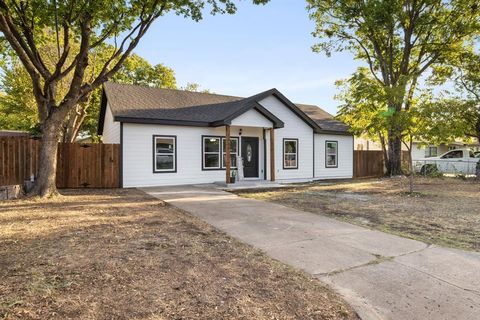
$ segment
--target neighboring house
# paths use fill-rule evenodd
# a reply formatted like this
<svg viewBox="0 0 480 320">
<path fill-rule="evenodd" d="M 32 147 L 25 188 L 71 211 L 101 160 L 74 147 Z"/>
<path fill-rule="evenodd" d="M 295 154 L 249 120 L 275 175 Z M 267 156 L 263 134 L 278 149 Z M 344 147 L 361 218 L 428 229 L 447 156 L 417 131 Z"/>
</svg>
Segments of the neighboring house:
<svg viewBox="0 0 480 320">
<path fill-rule="evenodd" d="M 469 148 L 475 151 L 480 151 L 480 144 L 475 140 L 469 143 L 465 143 L 465 142 L 461 140 L 456 141 L 448 144 L 429 144 L 425 142 L 418 142 L 420 141 L 413 142 L 412 151 L 412 159 L 418 159 L 428 157 L 433 157 L 438 156 L 447 152 L 451 150 L 463 148 Z M 381 144 L 377 141 L 373 141 L 363 137 L 355 137 L 354 144 L 356 150 L 360 150 L 377 151 L 382 150 Z M 402 151 L 408 151 L 408 148 L 404 145 L 402 145 Z"/>
<path fill-rule="evenodd" d="M 368 139 L 369 138 L 355 136 L 354 139 L 354 148 L 355 150 L 374 151 L 381 151 L 382 149 L 381 143 L 379 142 Z"/>
<path fill-rule="evenodd" d="M 345 178 L 353 178 L 353 138 L 345 124 L 332 119 L 331 115 L 315 106 L 294 104 L 275 88 L 247 98 L 111 83 L 105 83 L 103 92 L 98 132 L 104 143 L 121 143 L 121 183 L 123 187 L 154 186 L 222 182 L 226 181 L 226 137 L 229 130 L 231 138 L 231 169 L 236 170 L 238 156 L 243 158 L 243 170 L 245 179 L 284 181 Z"/>
<path fill-rule="evenodd" d="M 480 151 L 480 144 L 476 141 L 474 141 L 467 143 L 461 140 L 456 141 L 448 144 L 442 144 L 438 145 L 419 142 L 414 142 L 412 150 L 412 159 L 419 159 L 427 157 L 434 157 L 439 156 L 451 150 L 466 148 L 468 148 L 474 151 Z"/>
</svg>

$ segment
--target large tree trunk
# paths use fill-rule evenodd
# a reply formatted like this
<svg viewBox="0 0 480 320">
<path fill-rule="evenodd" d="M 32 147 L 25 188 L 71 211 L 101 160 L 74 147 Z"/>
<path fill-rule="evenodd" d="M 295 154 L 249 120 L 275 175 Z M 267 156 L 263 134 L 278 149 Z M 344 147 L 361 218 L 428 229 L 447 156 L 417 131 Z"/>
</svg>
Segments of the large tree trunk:
<svg viewBox="0 0 480 320">
<path fill-rule="evenodd" d="M 402 141 L 400 137 L 390 134 L 389 133 L 388 142 L 388 157 L 386 165 L 387 169 L 387 175 L 391 176 L 402 175 L 403 173 L 401 165 Z"/>
<path fill-rule="evenodd" d="M 58 194 L 56 186 L 56 172 L 57 164 L 58 142 L 62 122 L 51 118 L 46 120 L 42 126 L 42 137 L 39 158 L 39 168 L 34 186 L 30 193 L 31 196 L 50 197 Z"/>
<path fill-rule="evenodd" d="M 387 150 L 385 138 L 383 134 L 379 133 L 378 134 L 381 144 L 383 154 L 384 164 L 384 168 L 387 168 L 388 164 L 388 152 Z"/>
</svg>

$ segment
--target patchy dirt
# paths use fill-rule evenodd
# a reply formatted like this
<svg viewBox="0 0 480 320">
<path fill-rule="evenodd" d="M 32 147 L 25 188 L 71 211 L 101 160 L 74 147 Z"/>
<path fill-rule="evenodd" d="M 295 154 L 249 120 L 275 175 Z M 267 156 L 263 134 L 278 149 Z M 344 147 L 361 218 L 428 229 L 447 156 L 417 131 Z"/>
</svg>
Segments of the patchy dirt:
<svg viewBox="0 0 480 320">
<path fill-rule="evenodd" d="M 430 243 L 469 250 L 480 251 L 480 185 L 472 180 L 465 180 L 453 178 L 415 178 L 415 193 L 411 195 L 407 193 L 408 187 L 408 180 L 404 178 L 387 178 L 378 180 L 363 180 L 333 184 L 316 183 L 300 186 L 286 190 L 281 189 L 257 191 L 247 191 L 239 192 L 241 196 L 276 202 L 306 211 L 334 217 L 349 222 L 365 226 Z"/>
<path fill-rule="evenodd" d="M 0 202 L 0 319 L 267 319 L 358 319 L 346 303 L 318 281 L 269 258 L 260 252 L 231 238 L 191 216 L 169 207 L 137 190 L 100 190 L 67 191 L 65 196 L 46 201 L 22 200 Z"/>
</svg>

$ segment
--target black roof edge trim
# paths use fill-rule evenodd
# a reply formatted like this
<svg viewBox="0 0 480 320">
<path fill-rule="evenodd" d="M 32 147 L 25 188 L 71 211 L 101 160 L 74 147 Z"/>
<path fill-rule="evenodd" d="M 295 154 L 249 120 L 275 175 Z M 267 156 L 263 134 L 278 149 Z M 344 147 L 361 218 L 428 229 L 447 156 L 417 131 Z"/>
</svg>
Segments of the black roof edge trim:
<svg viewBox="0 0 480 320">
<path fill-rule="evenodd" d="M 218 127 L 228 125 L 232 124 L 231 123 L 231 121 L 221 120 L 217 121 L 215 121 L 210 123 L 210 126 L 213 127 Z"/>
<path fill-rule="evenodd" d="M 254 109 L 267 119 L 272 122 L 274 128 L 283 128 L 285 124 L 281 120 L 274 115 L 256 101 L 249 102 L 243 107 L 236 112 L 230 115 L 226 119 L 216 121 L 211 123 L 212 127 L 216 127 L 224 125 L 230 125 L 234 119 L 240 116 L 249 110 Z"/>
<path fill-rule="evenodd" d="M 271 121 L 272 121 L 273 124 L 275 129 L 284 127 L 284 122 L 278 118 L 265 108 L 262 106 L 257 102 L 255 102 L 255 104 L 254 109 L 260 113 L 262 115 Z"/>
<path fill-rule="evenodd" d="M 326 134 L 337 135 L 350 136 L 354 136 L 352 133 L 348 132 L 339 131 L 329 130 L 325 130 L 321 129 L 323 130 L 316 130 L 315 133 L 320 134 Z"/>
<path fill-rule="evenodd" d="M 100 105 L 100 111 L 98 124 L 97 129 L 97 133 L 98 135 L 102 135 L 103 134 L 103 130 L 106 112 L 107 99 L 106 94 L 104 88 L 102 88 L 102 93 Z"/>
<path fill-rule="evenodd" d="M 286 105 L 298 116 L 306 123 L 315 130 L 322 130 L 320 126 L 312 119 L 299 108 L 292 102 L 279 91 L 275 88 L 270 90 L 272 95 L 274 96 Z"/>
<path fill-rule="evenodd" d="M 191 126 L 210 127 L 210 122 L 192 121 L 173 120 L 163 119 L 140 118 L 133 117 L 115 116 L 113 121 L 117 121 L 127 123 L 150 124 L 174 125 L 181 126 Z"/>
<path fill-rule="evenodd" d="M 252 105 L 247 103 L 247 104 L 240 109 L 235 112 L 227 117 L 223 120 L 221 120 L 229 123 L 234 119 L 246 112 L 250 110 L 253 106 Z M 239 100 L 242 101 L 243 103 L 243 100 Z"/>
</svg>

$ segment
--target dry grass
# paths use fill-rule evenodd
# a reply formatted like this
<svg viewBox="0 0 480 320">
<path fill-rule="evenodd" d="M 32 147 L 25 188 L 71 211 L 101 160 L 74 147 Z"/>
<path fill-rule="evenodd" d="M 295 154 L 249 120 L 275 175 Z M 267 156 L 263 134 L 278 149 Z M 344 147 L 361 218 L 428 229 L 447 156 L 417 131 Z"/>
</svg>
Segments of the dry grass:
<svg viewBox="0 0 480 320">
<path fill-rule="evenodd" d="M 434 244 L 471 250 L 480 251 L 480 185 L 472 181 L 453 178 L 432 179 L 424 178 L 417 178 L 415 184 L 416 193 L 412 196 L 406 193 L 408 189 L 408 180 L 403 178 L 393 178 L 395 179 L 365 180 L 333 184 L 318 183 L 281 190 L 269 190 L 246 192 L 241 192 L 242 196 L 276 202 L 302 210 L 334 217 L 346 221 Z"/>
<path fill-rule="evenodd" d="M 279 319 L 356 319 L 355 315 L 341 299 L 317 281 L 269 258 L 248 246 L 240 243 L 202 222 L 136 190 L 122 190 L 98 191 L 70 191 L 66 196 L 47 201 L 24 200 L 0 202 L 0 319 Z"/>
</svg>

